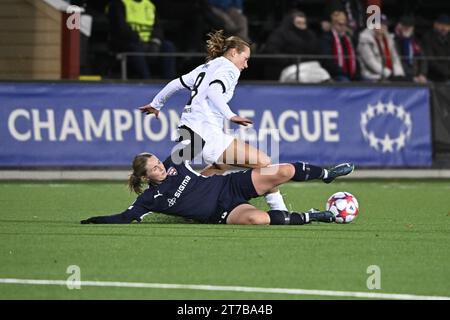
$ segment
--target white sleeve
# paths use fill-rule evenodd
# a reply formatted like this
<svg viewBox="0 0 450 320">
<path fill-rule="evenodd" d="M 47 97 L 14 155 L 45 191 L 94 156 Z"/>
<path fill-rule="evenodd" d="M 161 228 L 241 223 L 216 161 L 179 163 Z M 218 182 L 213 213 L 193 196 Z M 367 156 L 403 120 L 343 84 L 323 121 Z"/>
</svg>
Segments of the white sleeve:
<svg viewBox="0 0 450 320">
<path fill-rule="evenodd" d="M 200 73 L 203 65 L 201 65 L 190 72 L 181 76 L 179 78 L 183 86 L 190 90 L 194 85 L 199 73 Z"/>
<path fill-rule="evenodd" d="M 222 93 L 223 89 L 221 84 L 217 82 L 215 82 L 210 85 L 207 91 L 207 96 L 210 100 L 220 112 L 227 120 L 229 120 L 237 114 L 233 113 L 227 103 L 226 103 Z"/>
<path fill-rule="evenodd" d="M 223 93 L 227 92 L 228 91 L 233 88 L 235 84 L 235 79 L 239 76 L 235 74 L 235 72 L 229 69 L 225 69 L 225 70 L 222 69 L 214 75 L 214 81 L 212 82 L 219 82 L 223 87 Z"/>
<path fill-rule="evenodd" d="M 184 87 L 180 79 L 181 78 L 177 78 L 168 83 L 154 98 L 151 104 L 155 109 L 160 110 L 163 106 L 165 104 L 166 100 L 170 98 L 175 92 L 180 90 L 184 88 Z"/>
</svg>

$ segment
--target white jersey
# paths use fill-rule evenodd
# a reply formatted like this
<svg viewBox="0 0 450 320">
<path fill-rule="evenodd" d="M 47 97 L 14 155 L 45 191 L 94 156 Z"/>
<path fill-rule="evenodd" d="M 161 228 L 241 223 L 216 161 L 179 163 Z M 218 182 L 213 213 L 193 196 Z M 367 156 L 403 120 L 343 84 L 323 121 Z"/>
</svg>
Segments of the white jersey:
<svg viewBox="0 0 450 320">
<path fill-rule="evenodd" d="M 180 126 L 184 124 L 202 136 L 206 134 L 204 129 L 214 127 L 223 131 L 224 118 L 228 119 L 235 115 L 230 109 L 226 110 L 220 109 L 210 101 L 207 95 L 207 91 L 210 85 L 214 83 L 219 83 L 222 87 L 222 92 L 225 103 L 229 102 L 233 96 L 240 74 L 239 70 L 231 61 L 224 57 L 218 57 L 205 64 L 201 65 L 192 71 L 180 77 L 181 84 L 191 91 L 191 96 L 184 109 L 180 121 Z"/>
<path fill-rule="evenodd" d="M 205 142 L 202 152 L 204 159 L 209 163 L 215 163 L 233 141 L 234 137 L 223 132 L 224 119 L 230 119 L 237 114 L 232 112 L 227 103 L 232 98 L 240 73 L 239 69 L 229 60 L 223 57 L 219 57 L 211 61 L 198 67 L 192 71 L 168 83 L 154 98 L 150 105 L 158 110 L 160 110 L 173 93 L 184 88 L 189 89 L 191 93 L 190 98 L 184 108 L 180 121 L 179 126 L 187 126 L 199 135 Z"/>
</svg>

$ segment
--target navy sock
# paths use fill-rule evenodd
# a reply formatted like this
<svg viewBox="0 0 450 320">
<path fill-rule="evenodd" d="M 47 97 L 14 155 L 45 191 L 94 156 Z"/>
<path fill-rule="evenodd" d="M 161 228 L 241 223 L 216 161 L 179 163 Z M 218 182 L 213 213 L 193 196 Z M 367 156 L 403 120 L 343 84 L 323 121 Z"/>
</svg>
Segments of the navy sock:
<svg viewBox="0 0 450 320">
<path fill-rule="evenodd" d="M 268 212 L 270 219 L 270 224 L 273 225 L 301 225 L 306 223 L 306 218 L 304 213 L 295 213 L 297 212 L 289 213 L 288 211 L 276 210 L 270 210 Z"/>
<path fill-rule="evenodd" d="M 290 180 L 297 181 L 305 181 L 323 178 L 324 172 L 323 168 L 305 163 L 303 162 L 297 162 L 292 164 L 295 168 L 295 173 L 292 179 Z"/>
<path fill-rule="evenodd" d="M 307 223 L 306 220 L 305 214 L 303 213 L 292 212 L 290 215 L 290 224 L 293 225 L 302 225 Z"/>
</svg>

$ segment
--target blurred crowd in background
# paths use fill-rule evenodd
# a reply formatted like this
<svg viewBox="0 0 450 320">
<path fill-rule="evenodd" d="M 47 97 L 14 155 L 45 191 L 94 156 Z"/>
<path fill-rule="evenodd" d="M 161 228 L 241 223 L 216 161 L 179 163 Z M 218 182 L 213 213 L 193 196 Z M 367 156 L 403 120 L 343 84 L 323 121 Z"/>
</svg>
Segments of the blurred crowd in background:
<svg viewBox="0 0 450 320">
<path fill-rule="evenodd" d="M 190 0 L 72 0 L 71 3 L 84 8 L 86 14 L 93 16 L 90 37 L 82 35 L 81 50 L 81 74 L 98 74 L 105 78 L 120 78 L 123 66 L 117 58 L 118 53 L 148 53 L 154 55 L 127 55 L 127 79 L 169 79 L 177 77 L 203 62 L 204 58 L 194 53 L 204 53 L 206 36 L 209 31 L 223 29 L 226 35 L 236 35 L 249 42 L 254 56 L 250 61 L 250 67 L 242 75 L 242 79 L 253 80 L 266 80 L 287 82 L 296 81 L 308 83 L 362 81 L 405 81 L 424 83 L 431 81 L 448 82 L 450 78 L 450 2 L 444 1 L 330 0 Z M 380 28 L 369 29 L 367 8 L 370 4 L 381 7 Z"/>
</svg>

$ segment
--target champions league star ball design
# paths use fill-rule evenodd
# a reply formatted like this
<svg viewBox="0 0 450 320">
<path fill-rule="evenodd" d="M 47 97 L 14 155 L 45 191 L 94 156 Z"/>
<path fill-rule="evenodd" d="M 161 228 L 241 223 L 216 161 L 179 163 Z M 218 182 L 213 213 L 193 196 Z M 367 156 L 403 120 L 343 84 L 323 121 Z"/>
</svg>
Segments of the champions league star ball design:
<svg viewBox="0 0 450 320">
<path fill-rule="evenodd" d="M 336 219 L 336 223 L 349 223 L 354 220 L 357 216 L 359 212 L 359 205 L 357 199 L 351 194 L 347 192 L 338 192 L 332 195 L 331 195 L 327 202 L 326 206 L 326 210 L 331 211 L 335 215 Z"/>
<path fill-rule="evenodd" d="M 370 147 L 381 153 L 390 153 L 397 152 L 404 148 L 412 133 L 412 121 L 410 112 L 407 112 L 402 105 L 396 105 L 391 102 L 386 104 L 379 102 L 375 105 L 368 105 L 366 111 L 362 112 L 361 115 L 360 125 L 364 138 L 370 145 Z M 369 123 L 377 120 L 390 121 L 398 121 L 393 123 L 399 130 L 395 133 L 381 132 L 379 127 L 376 133 L 371 129 Z"/>
</svg>

